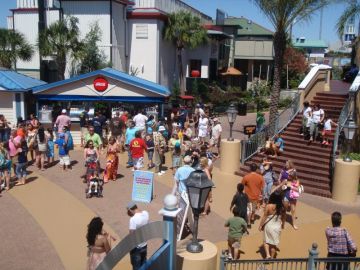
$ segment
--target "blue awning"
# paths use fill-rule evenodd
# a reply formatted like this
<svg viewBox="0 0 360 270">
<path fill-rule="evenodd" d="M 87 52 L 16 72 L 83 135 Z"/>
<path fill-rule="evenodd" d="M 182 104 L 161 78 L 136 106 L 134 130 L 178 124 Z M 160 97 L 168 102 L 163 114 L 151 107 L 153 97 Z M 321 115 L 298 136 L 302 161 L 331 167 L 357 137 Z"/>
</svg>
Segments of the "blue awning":
<svg viewBox="0 0 360 270">
<path fill-rule="evenodd" d="M 165 99 L 165 97 L 135 97 L 113 96 L 95 96 L 73 95 L 37 95 L 37 99 L 40 100 L 61 101 L 112 101 L 116 102 L 143 103 L 163 103 Z"/>
</svg>

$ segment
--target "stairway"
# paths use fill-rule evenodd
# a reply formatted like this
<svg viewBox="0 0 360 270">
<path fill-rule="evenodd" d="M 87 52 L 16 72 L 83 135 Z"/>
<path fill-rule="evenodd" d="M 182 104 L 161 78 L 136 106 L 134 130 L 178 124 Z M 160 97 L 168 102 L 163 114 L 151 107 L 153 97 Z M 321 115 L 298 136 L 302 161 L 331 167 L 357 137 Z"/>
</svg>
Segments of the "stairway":
<svg viewBox="0 0 360 270">
<path fill-rule="evenodd" d="M 285 147 L 284 152 L 281 156 L 268 158 L 272 161 L 274 171 L 278 175 L 280 171 L 285 165 L 286 160 L 293 160 L 296 169 L 298 177 L 301 183 L 305 188 L 305 192 L 315 195 L 326 197 L 331 197 L 330 157 L 332 148 L 331 145 L 327 146 L 323 146 L 320 142 L 315 142 L 308 144 L 299 133 L 302 121 L 302 113 L 299 113 L 283 132 L 283 138 L 285 142 Z M 319 103 L 325 112 L 325 118 L 329 116 L 336 123 L 341 110 L 347 99 L 347 95 L 338 93 L 326 93 L 322 92 L 317 94 L 311 102 L 311 106 Z M 243 176 L 250 172 L 249 165 L 254 162 L 259 165 L 265 155 L 258 153 L 243 164 L 237 174 Z M 332 140 L 334 134 L 331 137 Z"/>
</svg>

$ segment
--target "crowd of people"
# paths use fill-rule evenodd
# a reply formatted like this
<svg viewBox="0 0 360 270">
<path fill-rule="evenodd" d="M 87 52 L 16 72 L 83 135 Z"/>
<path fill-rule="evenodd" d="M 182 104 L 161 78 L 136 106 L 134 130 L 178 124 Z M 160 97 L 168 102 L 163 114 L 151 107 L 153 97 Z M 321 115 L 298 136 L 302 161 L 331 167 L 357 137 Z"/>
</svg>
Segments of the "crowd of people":
<svg viewBox="0 0 360 270">
<path fill-rule="evenodd" d="M 165 172 L 165 158 L 170 156 L 170 169 L 174 179 L 173 194 L 178 195 L 186 192 L 185 181 L 193 170 L 202 170 L 211 180 L 214 161 L 220 157 L 220 146 L 222 127 L 218 118 L 210 118 L 199 103 L 193 112 L 183 107 L 171 113 L 168 118 L 163 117 L 157 118 L 139 111 L 132 115 L 128 112 L 116 112 L 109 120 L 99 111 L 95 111 L 95 116 L 90 120 L 88 107 L 80 115 L 81 144 L 85 166 L 84 181 L 87 185 L 87 197 L 96 194 L 102 197 L 102 185 L 118 179 L 119 153 L 127 152 L 126 167 L 130 170 L 151 170 L 161 177 Z M 280 232 L 284 228 L 286 214 L 289 212 L 292 227 L 297 230 L 296 204 L 303 191 L 293 161 L 288 160 L 278 176 L 274 172 L 269 157 L 283 154 L 285 143 L 280 133 L 272 140 L 268 138 L 262 151 L 266 155 L 259 166 L 254 163 L 250 165 L 251 172 L 245 176 L 237 186 L 237 191 L 232 200 L 230 207 L 233 216 L 226 221 L 225 226 L 229 228 L 228 237 L 229 258 L 240 259 L 241 238 L 261 216 L 258 229 L 263 232 L 265 258 L 275 258 L 280 239 Z M 57 155 L 61 171 L 72 170 L 71 151 L 75 148 L 71 131 L 71 120 L 65 108 L 54 120 L 52 127 L 45 128 L 33 114 L 26 122 L 20 118 L 15 126 L 11 126 L 1 114 L 0 117 L 0 174 L 3 188 L 7 190 L 11 188 L 11 180 L 16 178 L 16 185 L 26 184 L 27 166 L 33 165 L 42 170 L 54 165 Z M 89 223 L 87 239 L 89 246 L 89 269 L 95 269 L 110 250 L 113 238 L 102 229 L 103 224 L 100 218 L 95 218 Z M 302 133 L 311 142 L 316 140 L 322 123 L 322 144 L 329 145 L 328 137 L 331 133 L 331 127 L 337 125 L 330 119 L 325 119 L 324 112 L 318 104 L 312 108 L 305 101 L 304 106 Z M 129 228 L 131 232 L 148 222 L 149 216 L 146 211 L 140 211 L 134 202 L 127 205 L 127 211 L 130 218 Z M 329 228 L 326 232 L 329 243 L 329 256 L 336 256 L 345 252 L 330 247 L 334 236 L 346 238 L 352 245 L 352 250 L 357 251 L 347 231 Z M 137 269 L 146 261 L 146 242 L 131 251 L 131 264 Z M 211 212 L 212 194 L 210 191 L 202 215 L 207 215 Z M 334 228 L 339 226 L 339 215 L 335 215 L 333 223 Z M 100 163 L 101 154 L 105 156 L 105 164 Z"/>
</svg>

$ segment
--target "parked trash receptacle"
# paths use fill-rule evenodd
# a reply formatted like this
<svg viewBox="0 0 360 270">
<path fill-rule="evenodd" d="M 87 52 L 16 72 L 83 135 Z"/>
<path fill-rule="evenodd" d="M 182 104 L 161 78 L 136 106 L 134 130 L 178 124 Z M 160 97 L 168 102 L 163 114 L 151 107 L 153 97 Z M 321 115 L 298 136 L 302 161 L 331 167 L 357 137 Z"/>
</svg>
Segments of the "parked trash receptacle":
<svg viewBox="0 0 360 270">
<path fill-rule="evenodd" d="M 238 103 L 238 115 L 242 116 L 246 116 L 247 112 L 247 103 L 243 102 L 239 102 L 241 103 Z"/>
</svg>

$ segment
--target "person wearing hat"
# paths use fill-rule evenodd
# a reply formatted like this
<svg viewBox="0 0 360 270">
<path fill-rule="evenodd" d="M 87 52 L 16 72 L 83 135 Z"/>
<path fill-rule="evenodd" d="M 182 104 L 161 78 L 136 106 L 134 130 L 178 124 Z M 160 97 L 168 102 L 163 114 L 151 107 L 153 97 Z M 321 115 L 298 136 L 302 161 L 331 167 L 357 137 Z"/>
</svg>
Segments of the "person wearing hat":
<svg viewBox="0 0 360 270">
<path fill-rule="evenodd" d="M 166 131 L 166 130 L 164 126 L 159 126 L 158 132 L 154 131 L 153 133 L 154 147 L 154 155 L 155 173 L 156 173 L 160 176 L 166 172 L 162 170 L 162 166 L 165 162 L 165 158 L 164 154 L 166 146 L 166 141 L 163 135 L 163 132 Z"/>
<path fill-rule="evenodd" d="M 135 202 L 132 201 L 127 204 L 126 210 L 127 208 L 127 213 L 130 218 L 129 223 L 129 234 L 133 233 L 139 228 L 149 223 L 149 213 L 146 211 L 141 211 L 137 206 Z M 130 252 L 131 263 L 134 270 L 140 269 L 142 265 L 146 262 L 147 254 L 147 243 L 143 242 L 133 249 Z"/>
<path fill-rule="evenodd" d="M 127 166 L 128 168 L 133 166 L 133 161 L 131 156 L 130 147 L 129 148 L 130 142 L 135 138 L 135 134 L 137 130 L 138 132 L 138 128 L 135 127 L 135 122 L 131 120 L 129 122 L 129 126 L 126 130 L 125 135 L 125 148 L 127 149 L 128 153 L 128 160 L 127 162 L 128 166 Z"/>
<path fill-rule="evenodd" d="M 59 134 L 60 133 L 63 131 L 64 126 L 66 126 L 70 129 L 71 124 L 71 120 L 67 113 L 66 109 L 62 109 L 61 113 L 62 114 L 58 116 L 55 122 L 55 125 Z"/>
<path fill-rule="evenodd" d="M 65 137 L 65 133 L 59 133 L 59 136 L 55 143 L 58 147 L 58 153 L 60 161 L 59 164 L 60 164 L 60 168 L 64 170 L 64 171 L 69 168 L 70 168 L 70 159 L 66 145 Z"/>
<path fill-rule="evenodd" d="M 210 142 L 211 146 L 213 147 L 217 147 L 218 154 L 220 154 L 220 148 L 221 138 L 222 128 L 218 118 L 214 118 L 213 120 L 212 135 Z"/>
<path fill-rule="evenodd" d="M 195 170 L 192 166 L 191 168 L 192 160 L 191 156 L 188 155 L 184 157 L 183 161 L 184 165 L 177 169 L 174 176 L 175 183 L 173 189 L 172 194 L 176 195 L 175 194 L 177 193 L 181 195 L 183 192 L 187 192 L 186 187 L 185 181 L 189 176 L 191 172 L 195 171 Z"/>
</svg>

